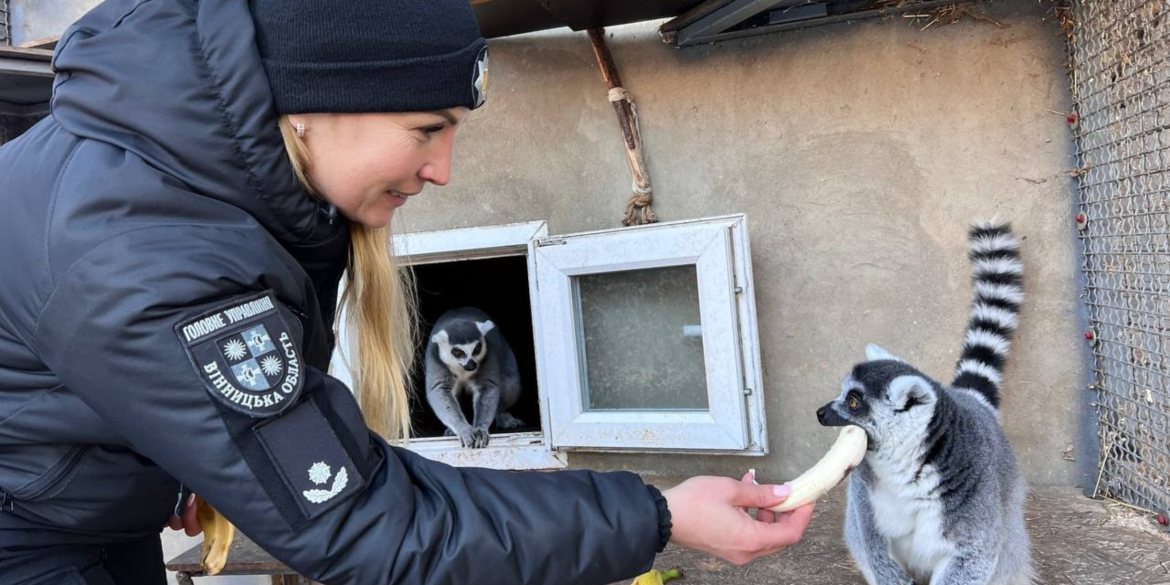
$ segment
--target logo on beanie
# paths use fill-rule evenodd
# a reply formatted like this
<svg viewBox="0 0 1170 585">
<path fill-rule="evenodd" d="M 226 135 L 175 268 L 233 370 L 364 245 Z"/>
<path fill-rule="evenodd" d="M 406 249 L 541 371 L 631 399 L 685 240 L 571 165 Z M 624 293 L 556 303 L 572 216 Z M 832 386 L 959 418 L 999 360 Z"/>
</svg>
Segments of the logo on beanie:
<svg viewBox="0 0 1170 585">
<path fill-rule="evenodd" d="M 473 75 L 473 91 L 475 103 L 474 107 L 478 109 L 486 100 L 486 92 L 488 84 L 488 48 L 485 46 L 479 53 L 477 57 L 475 69 Z"/>
</svg>

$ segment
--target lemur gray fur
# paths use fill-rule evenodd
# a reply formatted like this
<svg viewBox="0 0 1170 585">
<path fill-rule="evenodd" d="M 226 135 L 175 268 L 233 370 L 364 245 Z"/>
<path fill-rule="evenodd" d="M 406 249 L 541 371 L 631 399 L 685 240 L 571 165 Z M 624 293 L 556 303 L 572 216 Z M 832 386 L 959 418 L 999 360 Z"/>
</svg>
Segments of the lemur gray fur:
<svg viewBox="0 0 1170 585">
<path fill-rule="evenodd" d="M 489 316 L 477 308 L 465 307 L 447 311 L 436 322 L 432 330 L 426 353 L 425 383 L 427 400 L 434 413 L 447 428 L 447 435 L 458 436 L 463 447 L 485 448 L 489 441 L 489 428 L 493 421 L 500 430 L 521 427 L 524 423 L 507 412 L 515 404 L 521 393 L 520 378 L 515 354 Z M 473 420 L 468 423 L 457 400 L 464 391 L 471 395 L 473 403 Z"/>
<path fill-rule="evenodd" d="M 1027 489 L 1012 448 L 1001 425 L 1000 410 L 1002 373 L 1017 324 L 1023 293 L 1019 245 L 1008 224 L 992 221 L 969 228 L 969 254 L 973 271 L 974 300 L 955 376 L 948 388 L 876 345 L 867 346 L 867 361 L 855 365 L 843 384 L 839 397 L 816 411 L 823 426 L 857 425 L 866 430 L 870 445 L 863 462 L 849 477 L 845 535 L 848 548 L 869 585 L 1031 585 L 1037 580 L 1024 519 L 1024 502 Z"/>
</svg>

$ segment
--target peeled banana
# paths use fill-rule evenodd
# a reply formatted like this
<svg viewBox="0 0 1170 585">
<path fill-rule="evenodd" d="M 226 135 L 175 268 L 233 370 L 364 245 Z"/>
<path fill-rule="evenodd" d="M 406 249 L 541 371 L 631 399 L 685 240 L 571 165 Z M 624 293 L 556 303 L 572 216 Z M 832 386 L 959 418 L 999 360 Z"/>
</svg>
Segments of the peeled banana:
<svg viewBox="0 0 1170 585">
<path fill-rule="evenodd" d="M 631 585 L 660 585 L 672 579 L 684 577 L 681 569 L 675 567 L 664 571 L 662 570 L 653 569 L 635 578 Z"/>
<path fill-rule="evenodd" d="M 215 575 L 223 569 L 226 563 L 230 546 L 234 538 L 235 527 L 208 503 L 200 497 L 196 495 L 196 514 L 204 535 L 200 562 L 207 576 Z"/>
<path fill-rule="evenodd" d="M 829 491 L 847 476 L 849 472 L 859 464 L 866 454 L 868 443 L 868 438 L 864 430 L 858 426 L 850 425 L 842 428 L 836 441 L 818 463 L 789 483 L 793 490 L 786 500 L 779 505 L 770 509 L 777 512 L 786 512 L 817 500 Z"/>
</svg>

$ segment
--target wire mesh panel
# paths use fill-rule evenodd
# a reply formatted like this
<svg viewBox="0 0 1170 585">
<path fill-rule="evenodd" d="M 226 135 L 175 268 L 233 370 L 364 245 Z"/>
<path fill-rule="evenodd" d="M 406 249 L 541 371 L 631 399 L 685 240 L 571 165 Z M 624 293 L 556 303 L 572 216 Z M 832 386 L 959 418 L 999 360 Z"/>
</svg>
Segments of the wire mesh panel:
<svg viewBox="0 0 1170 585">
<path fill-rule="evenodd" d="M 11 44 L 10 27 L 11 18 L 10 20 L 9 0 L 0 0 L 0 46 Z"/>
<path fill-rule="evenodd" d="M 1086 334 L 1093 346 L 1095 382 L 1093 386 L 1102 447 L 1099 492 L 1153 510 L 1170 510 L 1170 147 L 1170 4 L 1164 0 L 1078 0 L 1073 3 L 1071 45 L 1076 137 L 1080 155 L 1079 210 L 1078 220 L 1085 249 L 1086 296 L 1092 329 Z"/>
</svg>

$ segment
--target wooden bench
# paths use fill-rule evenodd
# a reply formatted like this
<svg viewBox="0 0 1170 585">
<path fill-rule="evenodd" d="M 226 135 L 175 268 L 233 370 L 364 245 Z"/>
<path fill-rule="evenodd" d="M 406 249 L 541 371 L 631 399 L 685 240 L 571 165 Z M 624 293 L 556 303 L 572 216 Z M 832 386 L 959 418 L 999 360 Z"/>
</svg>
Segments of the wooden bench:
<svg viewBox="0 0 1170 585">
<path fill-rule="evenodd" d="M 225 568 L 215 576 L 233 576 L 264 575 L 271 576 L 272 585 L 313 585 L 313 581 L 300 575 L 267 553 L 243 534 L 236 531 Z M 167 570 L 176 572 L 178 585 L 195 585 L 193 578 L 206 576 L 199 562 L 202 547 L 200 543 L 166 563 Z"/>
</svg>

